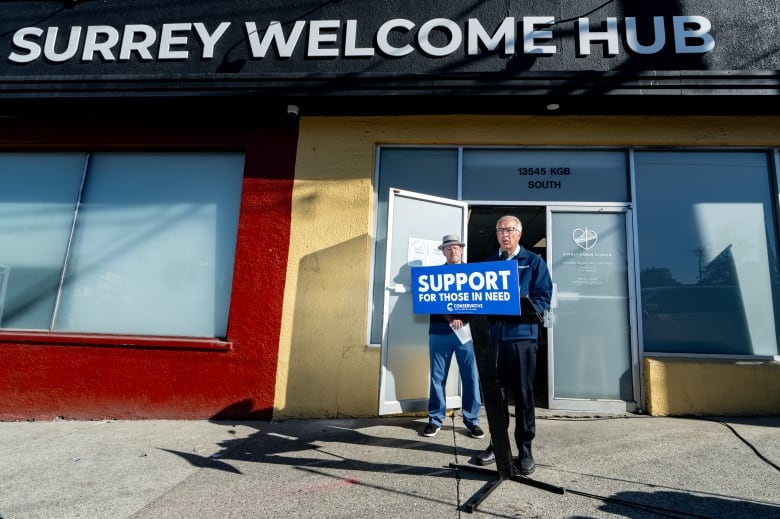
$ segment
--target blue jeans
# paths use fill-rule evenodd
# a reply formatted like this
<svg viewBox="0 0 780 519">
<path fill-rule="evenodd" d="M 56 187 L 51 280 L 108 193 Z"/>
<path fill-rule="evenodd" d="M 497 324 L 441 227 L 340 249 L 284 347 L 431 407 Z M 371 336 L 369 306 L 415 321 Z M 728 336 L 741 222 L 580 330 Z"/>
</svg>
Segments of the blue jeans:
<svg viewBox="0 0 780 519">
<path fill-rule="evenodd" d="M 462 344 L 453 332 L 445 335 L 435 334 L 429 334 L 430 385 L 429 396 L 429 422 L 440 427 L 444 419 L 446 411 L 446 393 L 445 388 L 452 357 L 454 353 L 459 368 L 462 385 L 462 413 L 464 424 L 468 426 L 479 425 L 479 414 L 482 403 L 481 399 L 477 366 L 472 342 Z"/>
</svg>

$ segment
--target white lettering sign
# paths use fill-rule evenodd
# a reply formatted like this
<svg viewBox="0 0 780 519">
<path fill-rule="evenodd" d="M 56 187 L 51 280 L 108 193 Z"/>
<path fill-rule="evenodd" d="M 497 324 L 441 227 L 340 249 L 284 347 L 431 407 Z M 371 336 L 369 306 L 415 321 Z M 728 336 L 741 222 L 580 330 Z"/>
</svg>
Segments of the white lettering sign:
<svg viewBox="0 0 780 519">
<path fill-rule="evenodd" d="M 374 33 L 362 30 L 358 20 L 298 20 L 291 24 L 272 21 L 261 27 L 254 21 L 243 22 L 243 36 L 251 59 L 260 60 L 271 57 L 290 58 L 296 56 L 308 59 L 369 58 L 379 55 L 389 58 L 402 58 L 416 52 L 431 58 L 440 58 L 461 54 L 469 56 L 495 52 L 510 56 L 518 51 L 518 33 L 522 44 L 518 52 L 530 55 L 553 56 L 559 51 L 554 39 L 572 30 L 557 27 L 555 18 L 550 16 L 526 16 L 517 21 L 514 17 L 506 17 L 493 28 L 487 28 L 478 19 L 470 18 L 462 24 L 447 18 L 434 18 L 419 24 L 406 18 L 396 18 L 383 22 Z M 212 29 L 201 22 L 168 23 L 156 28 L 150 25 L 135 23 L 117 27 L 106 25 L 59 27 L 23 27 L 14 32 L 11 41 L 13 49 L 7 58 L 10 63 L 25 64 L 42 59 L 55 64 L 78 60 L 89 63 L 98 60 L 105 62 L 127 61 L 134 57 L 142 61 L 166 60 L 214 59 L 217 47 L 232 25 L 225 20 Z M 701 16 L 675 16 L 668 18 L 657 16 L 652 18 L 652 24 L 640 34 L 636 17 L 627 17 L 621 25 L 615 17 L 606 18 L 601 26 L 584 17 L 574 21 L 577 48 L 580 55 L 589 56 L 594 45 L 603 45 L 609 57 L 621 53 L 620 42 L 625 42 L 627 52 L 643 55 L 657 54 L 667 49 L 679 54 L 708 53 L 716 47 L 710 20 Z M 672 33 L 673 41 L 667 43 L 666 32 Z"/>
</svg>

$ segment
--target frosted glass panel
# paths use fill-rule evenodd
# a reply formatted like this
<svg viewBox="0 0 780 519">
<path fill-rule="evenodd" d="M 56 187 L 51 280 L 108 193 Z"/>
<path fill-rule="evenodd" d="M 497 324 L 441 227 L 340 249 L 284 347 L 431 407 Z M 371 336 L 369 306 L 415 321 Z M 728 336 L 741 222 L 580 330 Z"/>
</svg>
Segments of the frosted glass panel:
<svg viewBox="0 0 780 519">
<path fill-rule="evenodd" d="M 97 153 L 92 156 L 55 328 L 61 331 L 216 337 L 224 337 L 226 333 L 243 168 L 243 155 L 236 153 L 215 154 L 169 153 Z"/>
<path fill-rule="evenodd" d="M 463 198 L 468 200 L 551 201 L 625 202 L 629 200 L 627 157 L 625 151 L 582 150 L 466 149 L 463 153 Z"/>
<path fill-rule="evenodd" d="M 630 348 L 630 328 L 627 279 L 626 216 L 622 213 L 553 213 L 551 236 L 552 275 L 557 287 L 558 305 L 554 312 L 554 393 L 556 398 L 606 399 L 633 401 L 633 393 Z"/>
<path fill-rule="evenodd" d="M 777 233 L 772 205 L 772 187 L 768 154 L 761 152 L 713 152 L 636 152 L 636 165 L 639 253 L 643 334 L 643 348 L 647 352 L 778 355 L 777 321 L 778 271 Z"/>
<path fill-rule="evenodd" d="M 436 244 L 444 234 L 453 233 L 464 235 L 465 213 L 465 204 L 426 200 L 412 193 L 394 195 L 391 219 L 388 255 L 388 286 L 402 285 L 406 290 L 388 290 L 386 299 L 387 307 L 387 326 L 384 344 L 380 405 L 380 414 L 423 411 L 427 409 L 430 377 L 429 366 L 428 329 L 429 315 L 413 313 L 410 245 L 418 240 L 428 240 Z M 447 385 L 448 404 L 459 406 L 461 402 L 451 400 L 459 394 L 457 363 L 453 359 L 448 376 Z"/>
<path fill-rule="evenodd" d="M 390 187 L 453 199 L 457 199 L 458 150 L 454 148 L 400 148 L 384 147 L 379 150 L 379 174 L 377 192 L 376 227 L 374 263 L 374 282 L 372 292 L 371 333 L 370 343 L 375 344 L 381 343 L 381 333 L 384 297 L 384 281 L 388 194 Z"/>
<path fill-rule="evenodd" d="M 58 287 L 84 168 L 86 154 L 80 153 L 1 153 L 0 158 L 0 324 L 2 328 L 49 330 Z"/>
</svg>

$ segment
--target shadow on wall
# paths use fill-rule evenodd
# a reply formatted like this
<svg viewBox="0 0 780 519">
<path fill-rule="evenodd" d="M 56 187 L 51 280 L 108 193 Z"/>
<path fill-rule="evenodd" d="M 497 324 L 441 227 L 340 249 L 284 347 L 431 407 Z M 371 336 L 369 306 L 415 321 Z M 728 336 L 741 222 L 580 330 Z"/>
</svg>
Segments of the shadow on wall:
<svg viewBox="0 0 780 519">
<path fill-rule="evenodd" d="M 222 409 L 211 417 L 210 420 L 215 421 L 233 419 L 271 421 L 273 414 L 273 408 L 255 409 L 254 401 L 250 399 L 245 399 Z"/>
<path fill-rule="evenodd" d="M 287 375 L 286 386 L 277 390 L 277 400 L 286 404 L 276 411 L 281 417 L 298 418 L 318 418 L 377 416 L 377 384 L 379 369 L 379 351 L 366 350 L 368 266 L 366 250 L 368 237 L 364 235 L 305 256 L 299 261 Z"/>
</svg>

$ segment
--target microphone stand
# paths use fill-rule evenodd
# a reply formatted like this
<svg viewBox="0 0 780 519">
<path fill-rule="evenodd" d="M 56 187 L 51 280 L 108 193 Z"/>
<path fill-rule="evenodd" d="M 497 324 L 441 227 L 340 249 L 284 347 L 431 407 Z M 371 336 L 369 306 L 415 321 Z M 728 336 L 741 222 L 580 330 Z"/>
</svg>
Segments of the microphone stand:
<svg viewBox="0 0 780 519">
<path fill-rule="evenodd" d="M 562 495 L 566 492 L 564 488 L 532 479 L 516 472 L 514 468 L 508 430 L 508 418 L 505 413 L 504 395 L 499 384 L 496 365 L 497 353 L 497 344 L 491 339 L 488 320 L 483 314 L 469 318 L 482 392 L 484 400 L 493 450 L 495 455 L 497 470 L 469 465 L 450 463 L 448 467 L 493 475 L 495 478 L 488 482 L 463 505 L 463 510 L 471 514 L 503 481 L 509 480 Z"/>
</svg>

